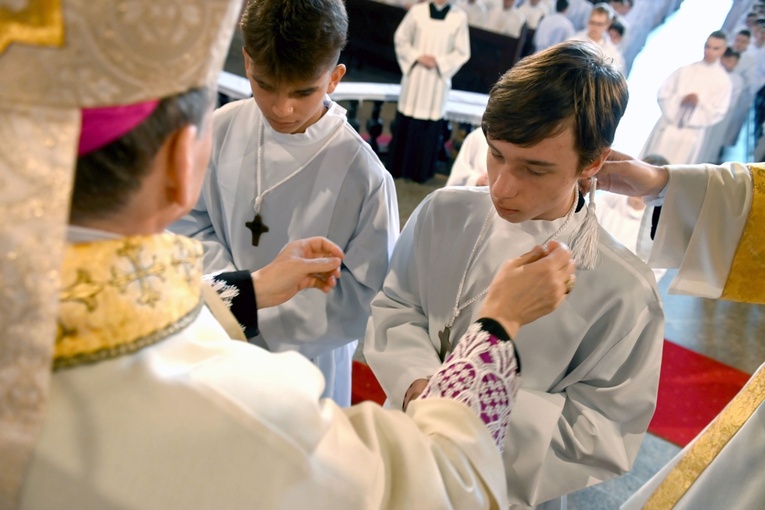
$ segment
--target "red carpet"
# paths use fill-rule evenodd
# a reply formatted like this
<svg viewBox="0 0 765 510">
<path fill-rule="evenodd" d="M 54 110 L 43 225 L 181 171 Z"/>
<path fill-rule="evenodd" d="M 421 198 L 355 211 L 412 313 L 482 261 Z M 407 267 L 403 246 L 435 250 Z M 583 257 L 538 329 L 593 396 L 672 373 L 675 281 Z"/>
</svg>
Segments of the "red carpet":
<svg viewBox="0 0 765 510">
<path fill-rule="evenodd" d="M 354 360 L 352 363 L 352 386 L 351 403 L 356 404 L 366 400 L 370 400 L 382 405 L 386 398 L 385 394 L 371 370 L 366 364 Z"/>
<path fill-rule="evenodd" d="M 658 396 L 657 409 L 647 431 L 682 447 L 692 439 L 719 413 L 744 385 L 750 376 L 743 372 L 665 340 Z"/>
</svg>

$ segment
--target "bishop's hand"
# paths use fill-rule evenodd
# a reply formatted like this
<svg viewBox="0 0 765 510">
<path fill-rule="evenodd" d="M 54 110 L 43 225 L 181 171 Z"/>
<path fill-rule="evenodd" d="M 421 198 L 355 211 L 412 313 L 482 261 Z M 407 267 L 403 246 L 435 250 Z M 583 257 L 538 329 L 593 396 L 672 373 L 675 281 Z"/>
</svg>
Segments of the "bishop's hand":
<svg viewBox="0 0 765 510">
<path fill-rule="evenodd" d="M 652 165 L 617 151 L 612 150 L 608 158 L 598 173 L 598 188 L 604 190 L 624 195 L 641 197 L 648 196 L 657 196 L 666 186 L 669 180 L 669 172 L 666 167 Z M 586 188 L 589 184 L 580 180 L 580 186 Z"/>
<path fill-rule="evenodd" d="M 344 253 L 337 245 L 322 236 L 294 241 L 286 245 L 273 261 L 259 270 L 252 273 L 252 277 L 258 309 L 282 304 L 299 292 L 307 288 L 317 288 L 327 293 L 336 286 Z"/>
</svg>

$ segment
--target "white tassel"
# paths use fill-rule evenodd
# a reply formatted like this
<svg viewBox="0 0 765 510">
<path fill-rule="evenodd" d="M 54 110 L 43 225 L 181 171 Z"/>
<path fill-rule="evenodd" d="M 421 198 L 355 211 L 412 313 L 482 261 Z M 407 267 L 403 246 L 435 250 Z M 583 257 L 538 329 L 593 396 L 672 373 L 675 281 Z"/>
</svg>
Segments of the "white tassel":
<svg viewBox="0 0 765 510">
<path fill-rule="evenodd" d="M 594 198 L 597 185 L 597 178 L 594 176 L 590 178 L 589 199 L 586 212 L 586 216 L 583 222 L 576 232 L 571 237 L 571 245 L 572 257 L 578 268 L 588 270 L 593 269 L 599 260 L 598 240 L 599 226 L 595 212 L 595 202 Z"/>
</svg>

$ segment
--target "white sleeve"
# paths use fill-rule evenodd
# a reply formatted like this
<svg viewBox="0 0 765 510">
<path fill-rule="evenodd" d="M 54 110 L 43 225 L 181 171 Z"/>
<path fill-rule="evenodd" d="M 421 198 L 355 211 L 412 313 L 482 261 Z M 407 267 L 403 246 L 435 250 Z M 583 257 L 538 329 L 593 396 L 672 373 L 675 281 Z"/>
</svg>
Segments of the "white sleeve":
<svg viewBox="0 0 765 510">
<path fill-rule="evenodd" d="M 451 169 L 449 177 L 445 186 L 475 186 L 478 178 L 486 172 L 486 160 L 488 147 L 481 129 L 477 128 L 466 136 Z"/>
<path fill-rule="evenodd" d="M 469 59 L 471 54 L 468 23 L 466 15 L 460 11 L 461 21 L 454 36 L 454 47 L 450 52 L 444 55 L 435 55 L 438 70 L 443 80 L 451 79 Z"/>
<path fill-rule="evenodd" d="M 730 105 L 732 88 L 731 80 L 726 76 L 720 83 L 708 84 L 709 94 L 697 104 L 689 118 L 689 127 L 707 127 L 716 124 L 722 120 L 728 111 Z"/>
<path fill-rule="evenodd" d="M 429 266 L 431 254 L 429 248 L 429 237 L 425 232 L 422 223 L 428 218 L 429 200 L 427 197 L 411 215 L 394 249 L 389 272 L 381 291 L 372 302 L 372 314 L 367 330 L 364 346 L 364 355 L 390 400 L 393 408 L 401 408 L 406 391 L 413 381 L 433 375 L 441 365 L 441 360 L 429 336 L 428 317 L 421 305 L 427 286 L 426 275 L 421 275 L 417 268 Z"/>
<path fill-rule="evenodd" d="M 669 120 L 673 124 L 678 124 L 682 110 L 680 105 L 682 98 L 678 93 L 677 89 L 680 78 L 681 69 L 671 74 L 661 85 L 657 95 L 657 100 L 663 116 Z"/>
<path fill-rule="evenodd" d="M 752 196 L 752 178 L 747 166 L 736 163 L 730 163 L 723 165 L 669 166 L 670 178 L 649 260 L 650 267 L 667 268 L 680 268 L 670 287 L 670 291 L 710 298 L 719 298 L 726 282 L 732 261 L 750 211 Z"/>
<path fill-rule="evenodd" d="M 421 52 L 413 45 L 417 30 L 417 23 L 415 17 L 415 9 L 410 9 L 406 14 L 394 33 L 394 46 L 396 55 L 402 74 L 406 76 L 414 65 Z"/>
</svg>

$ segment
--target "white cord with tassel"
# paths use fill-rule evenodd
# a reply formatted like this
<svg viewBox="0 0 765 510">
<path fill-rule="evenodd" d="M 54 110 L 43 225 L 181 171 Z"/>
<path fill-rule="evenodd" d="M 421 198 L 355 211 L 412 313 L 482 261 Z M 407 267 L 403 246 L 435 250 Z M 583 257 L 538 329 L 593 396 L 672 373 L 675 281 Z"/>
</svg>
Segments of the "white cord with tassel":
<svg viewBox="0 0 765 510">
<path fill-rule="evenodd" d="M 593 269 L 597 263 L 599 258 L 598 239 L 599 226 L 595 212 L 595 193 L 597 186 L 597 178 L 593 175 L 590 180 L 589 198 L 585 218 L 583 222 L 577 230 L 572 236 L 570 246 L 572 253 L 572 257 L 578 268 L 588 270 Z"/>
</svg>

